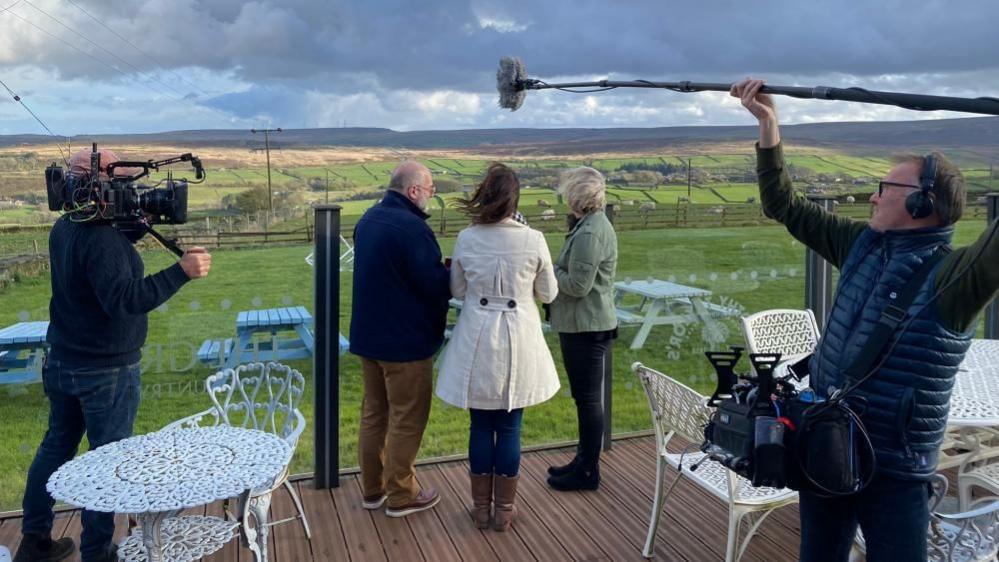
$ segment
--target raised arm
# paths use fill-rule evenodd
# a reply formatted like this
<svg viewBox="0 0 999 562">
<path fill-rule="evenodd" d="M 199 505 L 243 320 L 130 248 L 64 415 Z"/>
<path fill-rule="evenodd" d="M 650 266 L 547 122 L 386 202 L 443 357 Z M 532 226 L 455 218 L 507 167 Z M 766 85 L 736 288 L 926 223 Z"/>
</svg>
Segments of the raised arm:
<svg viewBox="0 0 999 562">
<path fill-rule="evenodd" d="M 759 141 L 757 147 L 757 170 L 762 206 L 765 215 L 783 224 L 790 234 L 837 267 L 841 266 L 854 242 L 866 227 L 866 223 L 829 213 L 793 190 L 791 179 L 785 167 L 775 102 L 770 95 L 758 93 L 765 82 L 761 80 L 748 79 L 733 85 L 730 95 L 741 98 L 742 105 L 759 121 Z"/>
</svg>

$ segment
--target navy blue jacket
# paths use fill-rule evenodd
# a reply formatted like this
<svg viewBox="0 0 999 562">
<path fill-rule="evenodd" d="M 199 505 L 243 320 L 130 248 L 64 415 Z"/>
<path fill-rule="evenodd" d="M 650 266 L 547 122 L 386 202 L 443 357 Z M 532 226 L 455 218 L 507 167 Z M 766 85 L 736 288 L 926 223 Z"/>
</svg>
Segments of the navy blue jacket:
<svg viewBox="0 0 999 562">
<path fill-rule="evenodd" d="M 370 359 L 395 362 L 422 360 L 433 356 L 442 345 L 450 295 L 449 272 L 443 265 L 440 247 L 426 220 L 429 216 L 399 192 L 388 190 L 383 200 L 367 211 L 356 225 L 354 233 L 354 260 L 352 314 L 349 339 L 351 353 Z"/>
</svg>

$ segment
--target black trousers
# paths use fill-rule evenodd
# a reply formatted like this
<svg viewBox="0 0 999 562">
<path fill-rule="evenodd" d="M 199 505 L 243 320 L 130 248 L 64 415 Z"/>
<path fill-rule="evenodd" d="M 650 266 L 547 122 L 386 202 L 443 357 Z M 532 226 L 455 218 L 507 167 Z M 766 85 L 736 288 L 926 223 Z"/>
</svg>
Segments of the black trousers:
<svg viewBox="0 0 999 562">
<path fill-rule="evenodd" d="M 583 468 L 591 470 L 597 466 L 602 446 L 605 423 L 602 404 L 605 353 L 611 345 L 616 334 L 616 330 L 597 332 L 559 333 L 560 343 L 564 364 L 568 377 L 572 396 L 576 404 L 579 429 L 579 443 L 578 452 L 583 462 Z"/>
</svg>

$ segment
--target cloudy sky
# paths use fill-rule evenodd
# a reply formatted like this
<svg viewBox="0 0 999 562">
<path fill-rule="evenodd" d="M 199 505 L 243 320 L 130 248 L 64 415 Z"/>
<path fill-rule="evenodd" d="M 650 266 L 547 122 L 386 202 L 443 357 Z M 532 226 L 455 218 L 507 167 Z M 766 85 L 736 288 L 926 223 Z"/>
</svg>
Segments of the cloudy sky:
<svg viewBox="0 0 999 562">
<path fill-rule="evenodd" d="M 833 0 L 736 2 L 727 0 L 629 0 L 599 2 L 587 0 L 0 0 L 0 79 L 58 134 L 155 131 L 208 128 L 371 126 L 404 130 L 511 127 L 637 127 L 752 123 L 736 101 L 718 93 L 685 94 L 631 90 L 582 95 L 550 91 L 530 92 L 523 108 L 513 113 L 497 108 L 494 73 L 500 56 L 522 57 L 530 75 L 548 81 L 611 79 L 730 82 L 748 75 L 766 77 L 771 84 L 849 87 L 960 96 L 999 96 L 998 1 Z M 887 107 L 783 98 L 779 101 L 784 122 L 905 119 L 955 117 L 946 113 L 916 113 Z M 45 132 L 4 90 L 0 90 L 0 134 Z"/>
</svg>

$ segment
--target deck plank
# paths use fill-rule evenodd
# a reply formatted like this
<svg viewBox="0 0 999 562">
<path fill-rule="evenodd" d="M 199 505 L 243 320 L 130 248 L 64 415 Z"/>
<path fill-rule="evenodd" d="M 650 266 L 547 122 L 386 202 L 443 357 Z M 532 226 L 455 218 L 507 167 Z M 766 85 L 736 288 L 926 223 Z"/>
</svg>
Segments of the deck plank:
<svg viewBox="0 0 999 562">
<path fill-rule="evenodd" d="M 361 504 L 362 496 L 356 476 L 349 476 L 341 479 L 341 486 L 333 491 L 333 496 L 337 510 L 340 515 L 345 539 L 352 561 L 356 562 L 370 560 L 374 562 L 381 561 L 387 561 L 386 552 L 382 545 L 381 540 L 373 522 L 372 512 L 363 508 Z M 384 517 L 384 513 L 375 513 L 379 517 Z"/>
<path fill-rule="evenodd" d="M 300 520 L 296 519 L 271 527 L 270 543 L 273 547 L 275 558 L 269 559 L 275 562 L 296 562 L 315 559 L 310 542 L 306 537 Z M 272 521 L 277 521 L 296 516 L 297 512 L 291 497 L 286 488 L 282 486 L 272 493 L 271 513 Z"/>
<path fill-rule="evenodd" d="M 471 504 L 467 460 L 425 464 L 417 470 L 421 482 L 440 491 L 443 500 L 434 509 L 398 520 L 386 517 L 383 510 L 363 510 L 358 475 L 342 476 L 339 489 L 314 490 L 310 479 L 293 483 L 303 500 L 313 533 L 311 541 L 306 539 L 300 522 L 293 521 L 271 528 L 270 557 L 273 562 L 378 561 L 506 561 L 643 560 L 640 553 L 645 540 L 655 478 L 655 444 L 651 436 L 618 440 L 602 458 L 602 483 L 599 491 L 562 493 L 547 488 L 547 466 L 566 463 L 574 452 L 569 448 L 529 452 L 523 455 L 517 503 L 521 513 L 509 533 L 476 529 L 470 517 Z M 724 552 L 727 524 L 727 506 L 686 479 L 680 480 L 661 519 L 655 555 L 658 560 L 721 560 Z M 780 509 L 765 522 L 742 558 L 746 562 L 781 562 L 795 559 L 800 535 L 796 505 Z M 58 512 L 53 536 L 69 536 L 79 543 L 80 511 Z M 201 562 L 252 562 L 252 554 L 236 540 Z M 9 517 L 0 522 L 0 542 L 15 551 L 20 539 L 20 517 Z M 296 513 L 289 493 L 283 488 L 276 492 L 271 505 L 272 520 L 290 517 Z M 221 501 L 190 512 L 223 516 Z M 124 517 L 117 517 L 116 540 L 126 533 Z"/>
<path fill-rule="evenodd" d="M 379 536 L 386 555 L 391 562 L 402 561 L 426 561 L 419 548 L 409 524 L 409 517 L 401 518 L 387 517 L 383 509 L 370 511 L 370 517 Z M 362 499 L 361 485 L 359 479 L 355 478 L 352 484 L 355 495 L 351 498 L 356 504 L 358 509 L 364 509 L 361 505 Z M 422 513 L 418 516 L 426 516 L 432 514 Z"/>
<path fill-rule="evenodd" d="M 311 543 L 314 560 L 332 560 L 345 561 L 350 559 L 341 523 L 341 517 L 333 500 L 330 490 L 319 490 L 314 488 L 311 481 L 303 481 L 295 483 L 303 503 L 312 533 Z"/>
<path fill-rule="evenodd" d="M 485 536 L 488 531 L 481 531 L 475 527 L 470 515 L 471 502 L 469 501 L 467 492 L 463 494 L 451 487 L 441 471 L 436 466 L 428 470 L 422 470 L 419 474 L 420 481 L 426 486 L 434 488 L 440 493 L 442 498 L 437 510 L 441 522 L 448 538 L 463 560 L 488 562 L 501 560 Z M 531 557 L 525 548 L 523 556 Z M 519 542 L 519 538 L 514 538 Z"/>
</svg>

